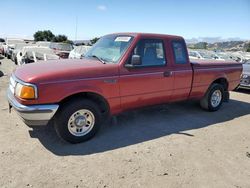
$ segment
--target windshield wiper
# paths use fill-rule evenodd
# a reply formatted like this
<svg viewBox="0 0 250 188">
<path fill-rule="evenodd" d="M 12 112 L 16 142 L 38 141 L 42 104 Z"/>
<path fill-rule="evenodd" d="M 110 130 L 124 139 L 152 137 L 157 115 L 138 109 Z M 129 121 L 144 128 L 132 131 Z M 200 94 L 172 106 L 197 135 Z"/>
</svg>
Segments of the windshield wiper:
<svg viewBox="0 0 250 188">
<path fill-rule="evenodd" d="M 89 57 L 93 57 L 97 59 L 104 64 L 106 64 L 106 62 L 101 58 L 95 55 L 93 55 Z"/>
</svg>

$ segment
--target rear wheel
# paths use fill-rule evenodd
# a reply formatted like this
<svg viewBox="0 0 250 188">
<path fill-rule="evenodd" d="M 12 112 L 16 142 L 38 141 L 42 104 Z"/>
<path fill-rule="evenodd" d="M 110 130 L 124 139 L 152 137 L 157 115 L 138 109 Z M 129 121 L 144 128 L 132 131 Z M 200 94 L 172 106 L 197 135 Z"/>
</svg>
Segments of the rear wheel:
<svg viewBox="0 0 250 188">
<path fill-rule="evenodd" d="M 207 110 L 210 111 L 216 111 L 221 107 L 224 97 L 224 89 L 222 85 L 218 84 L 212 84 L 208 90 L 203 98 L 201 99 L 200 104 L 202 108 Z"/>
<path fill-rule="evenodd" d="M 79 100 L 74 100 L 67 103 L 62 107 L 56 115 L 55 120 L 55 128 L 58 135 L 65 140 L 71 143 L 79 143 L 90 139 L 96 134 L 100 127 L 102 117 L 99 109 L 97 105 L 93 102 L 89 100 L 83 99 L 77 99 Z"/>
</svg>

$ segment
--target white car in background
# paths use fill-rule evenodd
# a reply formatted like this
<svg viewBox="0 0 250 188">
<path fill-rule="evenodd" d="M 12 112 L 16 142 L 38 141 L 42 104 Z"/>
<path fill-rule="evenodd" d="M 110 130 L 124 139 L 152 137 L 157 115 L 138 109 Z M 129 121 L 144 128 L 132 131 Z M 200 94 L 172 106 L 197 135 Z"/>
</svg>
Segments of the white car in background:
<svg viewBox="0 0 250 188">
<path fill-rule="evenodd" d="M 17 43 L 19 44 L 15 44 L 12 54 L 11 59 L 14 63 L 15 62 L 16 65 L 17 63 L 17 54 L 22 51 L 23 48 L 27 46 L 35 46 L 35 44 L 25 43 Z"/>
<path fill-rule="evenodd" d="M 218 60 L 225 60 L 223 61 L 229 60 L 233 60 L 230 55 L 229 53 L 223 52 L 220 52 L 216 53 L 216 54 L 218 58 Z"/>
<path fill-rule="evenodd" d="M 20 65 L 37 62 L 37 61 L 41 61 L 54 60 L 59 59 L 61 58 L 57 55 L 55 53 L 53 50 L 47 47 L 35 46 L 26 46 L 28 47 L 24 47 L 22 51 L 17 55 L 17 61 L 18 65 Z"/>
<path fill-rule="evenodd" d="M 206 59 L 213 60 L 224 61 L 226 60 L 218 56 L 215 52 L 206 50 L 199 50 L 193 51 L 195 50 L 189 50 L 188 52 L 190 60 L 191 59 Z"/>
<path fill-rule="evenodd" d="M 82 45 L 80 46 L 75 46 L 75 48 L 71 51 L 69 55 L 69 59 L 81 59 L 85 54 L 91 47 L 92 46 L 88 46 Z"/>
<path fill-rule="evenodd" d="M 9 59 L 11 58 L 13 50 L 14 50 L 15 45 L 21 43 L 25 43 L 23 39 L 17 39 L 11 38 L 7 38 L 6 41 L 6 46 L 4 46 L 4 50 L 5 56 Z"/>
<path fill-rule="evenodd" d="M 192 59 L 204 59 L 198 51 L 188 50 L 189 58 Z"/>
<path fill-rule="evenodd" d="M 15 64 L 20 65 L 22 64 L 22 58 L 23 56 L 26 52 L 27 51 L 34 48 L 35 47 L 37 46 L 35 45 L 31 45 L 29 46 L 24 46 L 21 50 L 17 52 L 16 56 L 16 60 L 18 62 Z"/>
</svg>

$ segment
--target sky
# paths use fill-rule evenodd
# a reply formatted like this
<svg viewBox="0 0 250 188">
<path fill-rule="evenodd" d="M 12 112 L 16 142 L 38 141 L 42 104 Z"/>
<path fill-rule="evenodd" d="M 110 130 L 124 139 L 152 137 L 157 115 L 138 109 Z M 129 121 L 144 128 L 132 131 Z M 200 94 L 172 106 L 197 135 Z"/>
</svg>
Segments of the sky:
<svg viewBox="0 0 250 188">
<path fill-rule="evenodd" d="M 232 38 L 238 38 L 250 40 L 250 0 L 155 0 L 88 0 L 9 0 L 0 0 L 0 11 L 1 15 L 0 24 L 0 36 L 21 37 L 31 38 L 36 31 L 41 30 L 50 30 L 55 34 L 65 34 L 71 40 L 89 39 L 111 33 L 120 32 L 137 32 L 158 33 L 180 35 L 187 39 L 203 37 Z"/>
</svg>

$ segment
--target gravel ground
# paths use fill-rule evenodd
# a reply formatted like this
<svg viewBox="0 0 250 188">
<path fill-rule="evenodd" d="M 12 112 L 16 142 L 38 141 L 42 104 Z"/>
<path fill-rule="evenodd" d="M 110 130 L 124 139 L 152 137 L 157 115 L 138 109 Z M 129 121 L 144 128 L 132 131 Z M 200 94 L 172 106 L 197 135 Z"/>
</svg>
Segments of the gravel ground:
<svg viewBox="0 0 250 188">
<path fill-rule="evenodd" d="M 237 188 L 250 187 L 250 91 L 231 92 L 231 99 L 229 103 L 224 104 L 221 110 L 211 113 L 201 110 L 197 102 L 191 101 L 153 107 L 121 114 L 116 119 L 113 124 L 104 125 L 95 138 L 82 144 L 72 145 L 61 141 L 57 136 L 52 126 L 48 126 L 34 129 L 27 127 L 18 117 L 15 113 L 9 114 L 6 98 L 6 91 L 10 73 L 15 67 L 11 60 L 1 59 L 0 70 L 6 75 L 0 78 L 0 187 L 120 187 L 193 187 L 233 187 Z"/>
</svg>

